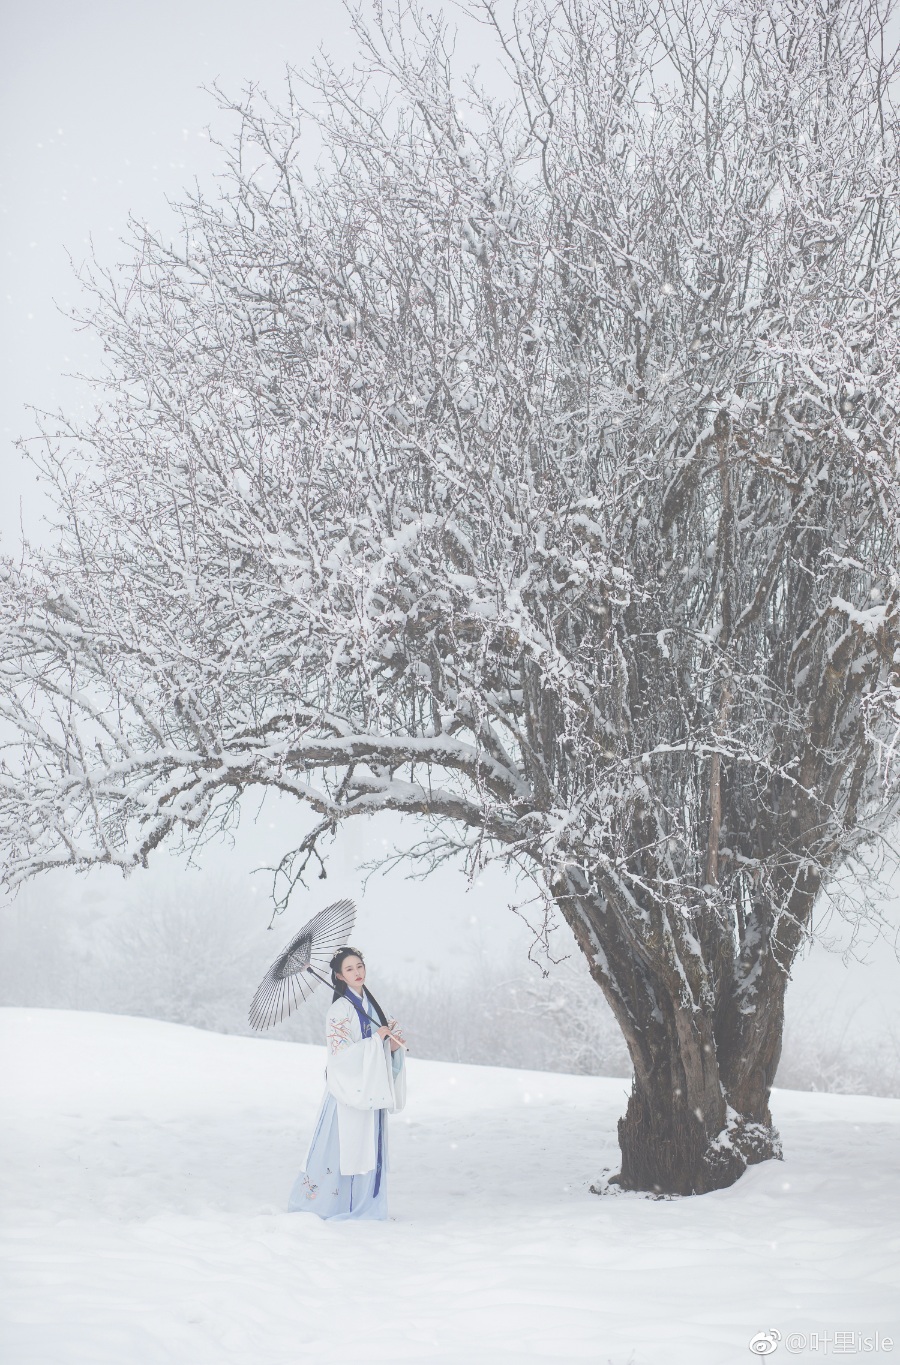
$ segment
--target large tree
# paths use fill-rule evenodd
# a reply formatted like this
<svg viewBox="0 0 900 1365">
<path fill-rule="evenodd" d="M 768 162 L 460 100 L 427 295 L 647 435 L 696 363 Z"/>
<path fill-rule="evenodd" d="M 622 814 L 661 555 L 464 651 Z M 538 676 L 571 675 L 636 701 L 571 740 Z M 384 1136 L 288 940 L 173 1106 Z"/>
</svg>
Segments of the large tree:
<svg viewBox="0 0 900 1365">
<path fill-rule="evenodd" d="M 416 12 L 356 21 L 361 64 L 345 76 L 329 65 L 291 83 L 284 108 L 247 96 L 220 199 L 186 198 L 178 242 L 138 226 L 129 266 L 90 273 L 85 319 L 101 337 L 110 367 L 90 422 L 46 421 L 38 459 L 60 514 L 54 547 L 4 565 L 2 711 L 14 728 L 0 790 L 8 883 L 61 864 L 141 864 L 166 838 L 217 821 L 248 787 L 273 787 L 314 809 L 320 819 L 282 866 L 292 885 L 345 818 L 394 810 L 423 820 L 422 858 L 504 856 L 530 871 L 571 928 L 629 1043 L 634 1089 L 619 1130 L 624 1185 L 686 1193 L 718 1188 L 780 1149 L 769 1110 L 789 974 L 819 898 L 897 816 L 898 580 L 898 128 L 883 12 L 869 0 L 536 0 L 514 10 L 473 2 L 499 63 L 490 95 L 455 74 L 445 30 Z M 321 140 L 316 173 L 301 169 L 306 132 Z"/>
</svg>

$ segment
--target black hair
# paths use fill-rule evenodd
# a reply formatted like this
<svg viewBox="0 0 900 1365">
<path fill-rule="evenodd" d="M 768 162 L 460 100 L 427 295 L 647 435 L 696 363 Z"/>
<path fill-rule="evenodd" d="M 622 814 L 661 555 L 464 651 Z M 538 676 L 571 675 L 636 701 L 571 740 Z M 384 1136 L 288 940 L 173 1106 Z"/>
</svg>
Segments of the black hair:
<svg viewBox="0 0 900 1365">
<path fill-rule="evenodd" d="M 364 964 L 364 958 L 359 949 L 349 946 L 343 946 L 336 951 L 329 963 L 334 990 L 333 1002 L 344 996 L 347 989 L 346 983 L 338 977 L 337 973 L 342 970 L 344 960 L 352 955 L 358 956 Z M 388 1020 L 382 1008 L 366 986 L 365 991 L 379 1018 L 381 1026 L 387 1026 Z"/>
</svg>

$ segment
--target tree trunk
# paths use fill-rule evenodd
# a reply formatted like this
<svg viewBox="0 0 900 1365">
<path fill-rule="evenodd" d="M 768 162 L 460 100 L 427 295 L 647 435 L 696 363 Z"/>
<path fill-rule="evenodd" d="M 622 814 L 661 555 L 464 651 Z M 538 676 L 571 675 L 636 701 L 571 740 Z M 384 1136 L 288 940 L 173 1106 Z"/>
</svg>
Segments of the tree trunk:
<svg viewBox="0 0 900 1365">
<path fill-rule="evenodd" d="M 607 904 L 579 897 L 581 913 L 575 921 L 571 896 L 564 909 L 626 1038 L 634 1068 L 633 1091 L 617 1127 L 623 1166 L 613 1181 L 629 1189 L 683 1195 L 704 1193 L 732 1185 L 749 1165 L 781 1156 L 781 1145 L 769 1111 L 769 1094 L 780 1056 L 786 976 L 769 956 L 759 964 L 753 992 L 741 992 L 729 967 L 714 999 L 692 991 L 683 974 L 654 972 L 648 959 L 619 930 Z"/>
<path fill-rule="evenodd" d="M 738 1067 L 734 1086 L 724 1086 L 715 1054 L 701 1058 L 696 1048 L 675 1038 L 669 1046 L 654 1047 L 654 1068 L 649 1075 L 636 1067 L 632 1093 L 617 1129 L 623 1162 L 617 1182 L 630 1189 L 685 1195 L 703 1193 L 732 1185 L 749 1165 L 781 1156 L 780 1140 L 772 1124 L 767 1098 L 775 1065 Z M 696 1087 L 688 1076 L 704 1063 L 709 1079 L 706 1105 L 695 1103 Z"/>
</svg>

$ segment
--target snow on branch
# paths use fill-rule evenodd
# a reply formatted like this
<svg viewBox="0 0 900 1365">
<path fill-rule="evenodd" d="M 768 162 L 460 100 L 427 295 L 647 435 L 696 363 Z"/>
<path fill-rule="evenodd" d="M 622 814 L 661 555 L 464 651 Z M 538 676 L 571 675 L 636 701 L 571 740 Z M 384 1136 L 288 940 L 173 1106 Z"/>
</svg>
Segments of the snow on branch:
<svg viewBox="0 0 900 1365">
<path fill-rule="evenodd" d="M 178 241 L 135 224 L 131 264 L 87 271 L 81 320 L 100 337 L 109 363 L 95 418 L 44 417 L 33 457 L 58 510 L 59 538 L 49 550 L 4 563 L 0 580 L 0 825 L 9 884 L 59 863 L 139 863 L 180 830 L 204 830 L 249 786 L 274 785 L 319 813 L 319 837 L 350 816 L 397 809 L 440 824 L 440 837 L 465 860 L 473 830 L 494 850 L 532 865 L 578 934 L 619 1006 L 654 974 L 693 1011 L 760 969 L 787 973 L 823 884 L 894 820 L 898 803 L 898 485 L 900 231 L 895 66 L 873 55 L 869 6 L 772 5 L 769 30 L 739 5 L 555 5 L 535 0 L 502 23 L 492 3 L 475 3 L 510 81 L 503 98 L 456 79 L 446 33 L 422 14 L 354 20 L 363 63 L 347 78 L 327 64 L 290 84 L 285 107 L 221 97 L 238 124 L 222 198 L 185 197 Z M 297 142 L 312 120 L 325 147 L 316 177 L 300 175 Z"/>
</svg>

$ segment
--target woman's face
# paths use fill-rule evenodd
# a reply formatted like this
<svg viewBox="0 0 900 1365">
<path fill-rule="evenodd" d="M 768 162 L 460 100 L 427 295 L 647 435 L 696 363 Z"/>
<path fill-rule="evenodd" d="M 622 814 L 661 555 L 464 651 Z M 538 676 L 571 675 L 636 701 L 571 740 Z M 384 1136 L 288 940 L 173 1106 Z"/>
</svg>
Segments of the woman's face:
<svg viewBox="0 0 900 1365">
<path fill-rule="evenodd" d="M 361 997 L 366 974 L 365 965 L 360 957 L 356 955 L 350 955 L 344 959 L 341 970 L 337 974 L 354 993 Z"/>
</svg>

